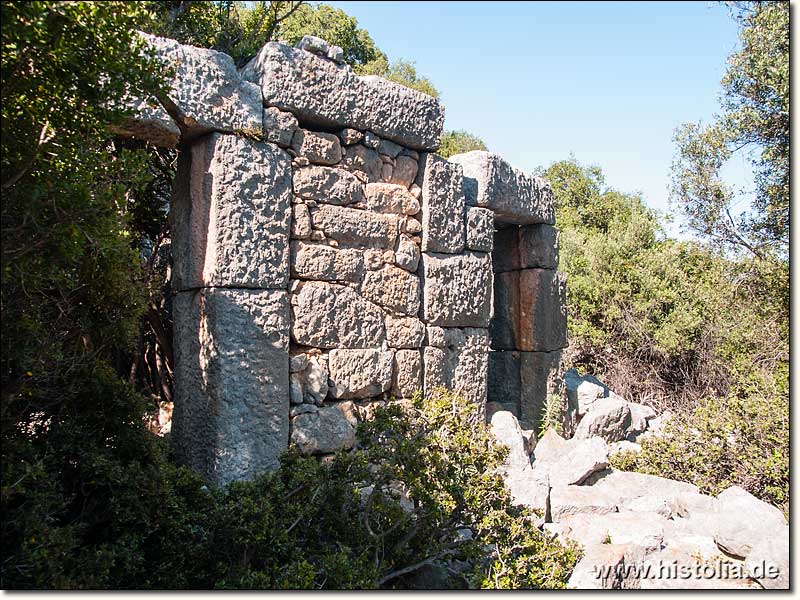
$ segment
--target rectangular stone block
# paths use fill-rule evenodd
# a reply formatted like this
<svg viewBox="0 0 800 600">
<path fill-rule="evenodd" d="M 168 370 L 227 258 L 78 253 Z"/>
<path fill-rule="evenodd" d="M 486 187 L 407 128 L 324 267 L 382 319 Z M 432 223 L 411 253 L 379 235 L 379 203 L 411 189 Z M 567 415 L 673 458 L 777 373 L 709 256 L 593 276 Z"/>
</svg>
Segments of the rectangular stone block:
<svg viewBox="0 0 800 600">
<path fill-rule="evenodd" d="M 389 347 L 396 348 L 413 349 L 422 347 L 426 332 L 424 324 L 418 318 L 412 317 L 396 317 L 389 315 L 385 321 L 387 342 Z"/>
<path fill-rule="evenodd" d="M 463 166 L 464 186 L 467 205 L 489 208 L 494 211 L 496 220 L 514 224 L 555 223 L 555 218 L 552 191 L 548 183 L 542 178 L 529 176 L 509 164 L 500 156 L 484 151 L 474 151 L 450 157 L 450 162 Z"/>
<path fill-rule="evenodd" d="M 492 277 L 491 260 L 489 254 L 470 252 L 465 254 L 455 255 L 422 253 L 423 302 L 423 318 L 427 324 L 445 327 L 487 327 L 491 316 L 492 300 Z"/>
<path fill-rule="evenodd" d="M 393 248 L 398 234 L 398 217 L 394 215 L 386 215 L 374 213 L 368 211 L 329 205 L 321 205 L 310 209 L 312 226 L 324 232 L 326 236 L 348 246 L 380 248 Z"/>
<path fill-rule="evenodd" d="M 495 249 L 492 253 L 493 265 L 493 269 L 495 273 L 520 270 L 519 251 L 519 227 L 515 225 L 511 225 L 495 230 L 493 243 Z"/>
<path fill-rule="evenodd" d="M 276 146 L 235 136 L 215 133 L 199 139 L 186 151 L 181 152 L 170 212 L 173 255 L 173 284 L 177 290 L 197 289 L 201 287 L 272 288 L 286 288 L 288 281 L 288 258 L 291 211 L 291 163 L 288 155 Z"/>
<path fill-rule="evenodd" d="M 484 415 L 487 396 L 489 348 L 489 336 L 486 328 L 464 328 L 464 343 L 451 351 L 455 362 L 452 385 L 453 389 L 473 404 L 480 405 Z"/>
<path fill-rule="evenodd" d="M 395 398 L 412 398 L 415 392 L 422 389 L 422 353 L 418 350 L 405 349 L 396 351 L 394 359 L 394 370 L 392 392 Z"/>
<path fill-rule="evenodd" d="M 424 154 L 420 160 L 421 169 L 417 179 L 422 192 L 422 248 L 423 252 L 458 253 L 463 252 L 465 245 L 465 203 L 461 168 L 434 154 Z"/>
<path fill-rule="evenodd" d="M 520 271 L 520 292 L 519 325 L 516 331 L 517 349 L 528 351 L 552 351 L 567 347 L 566 292 L 566 282 L 563 274 L 547 269 L 528 269 Z"/>
<path fill-rule="evenodd" d="M 424 391 L 426 395 L 431 394 L 435 389 L 440 388 L 452 389 L 453 373 L 453 366 L 448 349 L 430 346 L 423 347 L 423 377 Z"/>
<path fill-rule="evenodd" d="M 488 390 L 487 398 L 488 402 L 494 402 L 506 406 L 510 405 L 514 407 L 514 414 L 519 415 L 519 405 L 521 396 L 520 359 L 520 353 L 513 351 L 493 351 L 489 353 Z"/>
<path fill-rule="evenodd" d="M 291 245 L 290 270 L 293 278 L 327 281 L 354 282 L 360 282 L 364 273 L 363 253 L 359 250 L 346 248 L 340 249 L 320 244 L 293 241 Z"/>
<path fill-rule="evenodd" d="M 532 268 L 554 269 L 558 268 L 558 232 L 553 226 L 545 224 L 538 224 L 520 227 L 518 231 L 518 240 L 519 268 L 525 269 Z"/>
<path fill-rule="evenodd" d="M 363 297 L 372 302 L 392 312 L 414 316 L 418 315 L 420 306 L 420 282 L 417 276 L 402 269 L 388 265 L 379 270 L 366 272 L 361 289 Z"/>
<path fill-rule="evenodd" d="M 385 339 L 384 313 L 380 308 L 364 299 L 352 287 L 324 282 L 311 281 L 293 285 L 291 296 L 292 319 L 291 330 L 292 339 L 300 345 L 326 349 L 333 348 L 366 348 L 383 346 Z"/>
<path fill-rule="evenodd" d="M 495 273 L 493 279 L 494 296 L 493 301 L 494 309 L 490 325 L 491 345 L 494 350 L 518 350 L 517 334 L 518 324 L 520 319 L 519 312 L 520 303 L 519 292 L 519 272 L 514 270 L 509 272 Z"/>
<path fill-rule="evenodd" d="M 493 248 L 494 228 L 494 213 L 489 209 L 477 207 L 468 207 L 466 211 L 466 246 L 468 250 L 488 252 L 491 252 Z"/>
<path fill-rule="evenodd" d="M 177 293 L 174 300 L 175 378 L 175 403 L 172 436 L 179 459 L 200 473 L 212 483 L 224 485 L 232 481 L 250 479 L 279 465 L 279 456 L 287 448 L 289 433 L 289 305 L 286 291 L 213 288 Z"/>
<path fill-rule="evenodd" d="M 294 170 L 293 175 L 293 190 L 296 195 L 304 199 L 327 204 L 340 205 L 347 205 L 363 201 L 363 189 L 360 181 L 351 173 L 344 169 L 312 165 Z"/>
<path fill-rule="evenodd" d="M 552 420 L 563 425 L 566 417 L 566 395 L 564 389 L 564 370 L 561 358 L 561 349 L 550 352 L 520 352 L 520 376 L 521 386 L 519 418 L 538 430 L 549 404 Z"/>
<path fill-rule="evenodd" d="M 394 352 L 376 349 L 334 349 L 329 352 L 328 357 L 330 384 L 330 394 L 333 398 L 340 399 L 369 398 L 377 396 L 389 390 L 392 382 Z"/>
<path fill-rule="evenodd" d="M 259 85 L 262 91 L 265 105 L 292 112 L 304 123 L 324 127 L 354 128 L 362 131 L 369 130 L 382 137 L 416 150 L 435 150 L 439 145 L 444 119 L 444 111 L 438 100 L 423 93 L 375 76 L 358 77 L 351 68 L 303 50 L 294 48 L 278 42 L 270 42 L 243 68 L 242 77 Z"/>
</svg>

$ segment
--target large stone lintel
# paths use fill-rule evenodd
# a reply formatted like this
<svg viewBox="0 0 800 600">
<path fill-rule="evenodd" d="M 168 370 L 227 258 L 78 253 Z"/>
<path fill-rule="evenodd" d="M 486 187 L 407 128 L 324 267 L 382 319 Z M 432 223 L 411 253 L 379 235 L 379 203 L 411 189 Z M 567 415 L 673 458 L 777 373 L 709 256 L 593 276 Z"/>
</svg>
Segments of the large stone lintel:
<svg viewBox="0 0 800 600">
<path fill-rule="evenodd" d="M 444 119 L 444 110 L 438 100 L 426 94 L 376 76 L 357 76 L 349 66 L 340 64 L 307 51 L 271 41 L 242 69 L 242 78 L 260 85 L 263 94 L 264 104 L 294 113 L 302 123 L 322 127 L 347 127 L 364 131 L 369 130 L 380 136 L 416 150 L 435 150 L 439 145 Z"/>
</svg>

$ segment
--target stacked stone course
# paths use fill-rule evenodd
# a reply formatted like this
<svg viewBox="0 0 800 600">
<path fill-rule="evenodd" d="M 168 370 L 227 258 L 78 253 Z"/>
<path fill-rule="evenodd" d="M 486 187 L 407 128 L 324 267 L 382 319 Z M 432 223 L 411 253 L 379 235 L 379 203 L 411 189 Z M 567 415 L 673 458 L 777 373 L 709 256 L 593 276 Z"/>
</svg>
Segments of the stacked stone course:
<svg viewBox="0 0 800 600">
<path fill-rule="evenodd" d="M 483 406 L 488 398 L 513 404 L 518 415 L 529 414 L 564 345 L 563 280 L 556 277 L 552 201 L 547 183 L 515 170 L 495 154 L 470 153 L 446 160 L 436 155 L 444 114 L 437 99 L 379 78 L 357 76 L 339 60 L 341 53 L 321 40 L 305 40 L 295 48 L 271 42 L 237 75 L 225 56 L 151 37 L 147 38 L 166 59 L 180 62 L 165 114 L 144 111 L 128 125 L 128 133 L 166 145 L 180 144 L 180 161 L 171 210 L 175 291 L 176 401 L 173 435 L 180 457 L 217 484 L 250 477 L 277 466 L 279 454 L 291 443 L 306 454 L 325 454 L 354 446 L 356 424 L 382 402 L 409 399 L 416 391 L 448 386 Z M 201 99 L 213 102 L 212 118 L 202 114 Z M 180 140 L 165 137 L 177 124 Z M 259 116 L 255 135 L 252 114 Z"/>
</svg>

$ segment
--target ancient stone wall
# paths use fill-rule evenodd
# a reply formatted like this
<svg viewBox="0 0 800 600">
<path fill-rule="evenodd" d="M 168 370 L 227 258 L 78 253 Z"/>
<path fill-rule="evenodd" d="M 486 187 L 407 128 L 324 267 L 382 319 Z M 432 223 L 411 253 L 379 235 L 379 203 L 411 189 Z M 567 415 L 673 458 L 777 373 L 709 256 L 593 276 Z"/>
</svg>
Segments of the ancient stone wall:
<svg viewBox="0 0 800 600">
<path fill-rule="evenodd" d="M 547 394 L 558 389 L 561 347 L 566 346 L 563 279 L 556 273 L 557 247 L 552 195 L 545 180 L 525 175 L 494 154 L 474 151 L 446 160 L 436 155 L 445 115 L 437 99 L 380 78 L 356 76 L 340 59 L 341 51 L 317 39 L 306 39 L 296 48 L 271 42 L 238 74 L 228 56 L 151 37 L 147 38 L 178 72 L 164 106 L 137 105 L 140 112 L 121 131 L 164 145 L 179 146 L 180 158 L 171 211 L 173 259 L 175 378 L 174 442 L 182 459 L 217 484 L 246 478 L 277 466 L 279 454 L 291 443 L 304 453 L 323 454 L 354 446 L 356 425 L 377 403 L 410 398 L 415 392 L 442 386 L 458 390 L 475 403 L 498 402 L 532 423 L 539 419 Z"/>
</svg>

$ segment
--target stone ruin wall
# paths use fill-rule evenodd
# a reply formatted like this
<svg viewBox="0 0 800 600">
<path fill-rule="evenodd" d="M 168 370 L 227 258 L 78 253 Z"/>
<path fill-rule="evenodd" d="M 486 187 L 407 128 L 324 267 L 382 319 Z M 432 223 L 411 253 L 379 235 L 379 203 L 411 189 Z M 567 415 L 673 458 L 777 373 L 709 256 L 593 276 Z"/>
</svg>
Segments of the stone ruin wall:
<svg viewBox="0 0 800 600">
<path fill-rule="evenodd" d="M 170 213 L 173 255 L 175 382 L 174 444 L 183 460 L 217 484 L 246 478 L 277 466 L 279 456 L 291 442 L 303 453 L 326 454 L 354 446 L 356 424 L 377 404 L 441 386 L 457 390 L 475 403 L 495 402 L 532 426 L 539 420 L 548 394 L 559 393 L 561 349 L 566 346 L 565 285 L 557 267 L 557 239 L 551 190 L 544 180 L 526 175 L 492 153 L 474 151 L 446 160 L 436 155 L 445 115 L 437 99 L 377 77 L 358 77 L 339 60 L 340 51 L 317 39 L 306 39 L 296 48 L 271 42 L 239 73 L 226 55 L 147 36 L 162 57 L 177 71 L 164 107 L 137 103 L 138 114 L 120 132 L 167 146 L 180 146 L 179 164 Z"/>
</svg>

